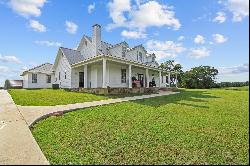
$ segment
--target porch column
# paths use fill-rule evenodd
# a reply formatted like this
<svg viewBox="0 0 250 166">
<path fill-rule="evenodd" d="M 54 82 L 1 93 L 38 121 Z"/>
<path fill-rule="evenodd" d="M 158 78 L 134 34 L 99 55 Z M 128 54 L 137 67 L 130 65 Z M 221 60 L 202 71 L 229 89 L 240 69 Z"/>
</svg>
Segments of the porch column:
<svg viewBox="0 0 250 166">
<path fill-rule="evenodd" d="M 171 85 L 170 80 L 171 82 L 170 76 L 171 76 L 169 71 L 168 75 L 168 79 L 169 87 L 171 87 L 171 86 L 170 83 Z"/>
<path fill-rule="evenodd" d="M 84 65 L 84 88 L 87 88 L 88 87 L 87 82 L 88 84 L 87 76 L 88 72 L 87 74 L 87 65 Z"/>
<path fill-rule="evenodd" d="M 132 76 L 131 78 L 132 74 L 132 68 L 131 70 L 132 66 L 133 65 L 129 64 L 128 73 L 128 85 L 129 83 L 128 87 L 131 88 L 132 88 Z"/>
<path fill-rule="evenodd" d="M 149 87 L 149 75 L 148 68 L 146 68 L 146 87 Z"/>
<path fill-rule="evenodd" d="M 159 81 L 159 87 L 161 87 L 162 80 L 161 71 L 159 71 L 159 79 L 160 83 Z"/>
<path fill-rule="evenodd" d="M 177 81 L 178 83 L 177 76 L 178 75 L 176 71 L 176 88 L 178 88 Z"/>
<path fill-rule="evenodd" d="M 107 88 L 106 85 L 106 60 L 107 59 L 103 58 L 103 77 L 102 82 L 103 80 L 102 84 L 103 82 L 102 87 L 103 88 Z"/>
</svg>

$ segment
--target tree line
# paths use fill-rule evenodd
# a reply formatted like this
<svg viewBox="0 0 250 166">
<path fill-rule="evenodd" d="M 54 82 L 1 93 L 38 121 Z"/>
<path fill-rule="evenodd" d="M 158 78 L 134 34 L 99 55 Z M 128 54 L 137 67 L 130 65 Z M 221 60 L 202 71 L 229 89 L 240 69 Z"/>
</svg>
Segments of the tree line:
<svg viewBox="0 0 250 166">
<path fill-rule="evenodd" d="M 249 85 L 248 81 L 244 82 L 223 82 L 217 83 L 216 81 L 216 77 L 219 73 L 217 69 L 211 66 L 203 66 L 203 65 L 196 67 L 194 67 L 189 70 L 184 72 L 181 65 L 176 63 L 174 60 L 170 60 L 161 64 L 160 67 L 161 68 L 171 72 L 178 72 L 177 77 L 178 87 L 188 88 L 195 89 L 206 89 L 215 88 L 232 87 L 236 87 L 247 86 Z M 175 81 L 176 77 L 175 75 L 171 75 L 170 80 L 172 85 Z"/>
</svg>

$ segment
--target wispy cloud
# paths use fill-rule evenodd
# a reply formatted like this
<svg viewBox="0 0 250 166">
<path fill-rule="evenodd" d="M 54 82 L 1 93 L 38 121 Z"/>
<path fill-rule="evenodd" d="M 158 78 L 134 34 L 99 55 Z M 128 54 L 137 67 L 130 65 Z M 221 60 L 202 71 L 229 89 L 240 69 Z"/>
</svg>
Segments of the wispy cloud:
<svg viewBox="0 0 250 166">
<path fill-rule="evenodd" d="M 203 47 L 199 48 L 191 48 L 189 54 L 190 57 L 193 57 L 198 59 L 201 58 L 206 57 L 210 55 L 210 49 L 209 51 L 206 47 Z"/>
<path fill-rule="evenodd" d="M 226 16 L 224 12 L 219 12 L 215 13 L 218 15 L 213 19 L 213 23 L 214 22 L 222 23 L 226 21 Z"/>
<path fill-rule="evenodd" d="M 71 34 L 75 34 L 77 32 L 78 26 L 78 25 L 71 21 L 65 21 L 66 31 Z"/>
<path fill-rule="evenodd" d="M 19 64 L 22 62 L 15 56 L 4 56 L 0 55 L 0 62 L 11 62 L 14 63 Z"/>
<path fill-rule="evenodd" d="M 91 4 L 88 6 L 88 13 L 90 14 L 94 11 L 95 7 L 95 3 Z"/>
<path fill-rule="evenodd" d="M 10 0 L 8 4 L 9 4 L 10 8 L 16 13 L 26 18 L 31 17 L 29 16 L 39 17 L 41 14 L 41 9 L 44 5 L 46 2 L 46 0 Z"/>
<path fill-rule="evenodd" d="M 216 43 L 223 43 L 227 41 L 228 39 L 222 35 L 220 34 L 213 34 L 213 38 Z"/>
<path fill-rule="evenodd" d="M 124 30 L 121 32 L 121 36 L 125 37 L 129 39 L 135 39 L 146 38 L 146 34 L 142 33 L 144 32 L 136 31 L 130 31 Z"/>
<path fill-rule="evenodd" d="M 238 66 L 226 67 L 220 67 L 218 68 L 219 72 L 219 75 L 227 75 L 238 74 L 245 73 L 249 72 L 249 65 L 247 62 L 246 64 L 236 65 Z"/>
<path fill-rule="evenodd" d="M 202 35 L 198 35 L 194 38 L 194 42 L 197 44 L 204 44 L 205 43 L 205 39 Z"/>
<path fill-rule="evenodd" d="M 52 47 L 50 46 L 59 47 L 63 44 L 62 43 L 53 41 L 49 41 L 43 40 L 45 41 L 38 41 L 38 40 L 34 42 L 35 44 L 47 46 Z"/>
<path fill-rule="evenodd" d="M 34 31 L 39 32 L 46 32 L 47 28 L 42 24 L 38 21 L 34 20 L 30 20 L 29 25 Z"/>
<path fill-rule="evenodd" d="M 172 41 L 164 41 L 152 40 L 148 40 L 146 44 L 148 52 L 151 53 L 155 53 L 157 60 L 160 61 L 164 60 L 166 58 L 173 58 L 177 56 L 179 54 L 183 53 L 186 49 L 187 48 L 183 47 L 181 43 L 176 43 Z"/>
</svg>

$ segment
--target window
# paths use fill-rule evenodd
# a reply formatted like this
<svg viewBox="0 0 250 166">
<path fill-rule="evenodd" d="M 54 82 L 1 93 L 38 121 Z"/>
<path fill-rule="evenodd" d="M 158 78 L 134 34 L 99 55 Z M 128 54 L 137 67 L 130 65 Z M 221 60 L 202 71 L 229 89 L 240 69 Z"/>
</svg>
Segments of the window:
<svg viewBox="0 0 250 166">
<path fill-rule="evenodd" d="M 122 47 L 122 57 L 126 57 L 125 56 L 126 47 Z"/>
<path fill-rule="evenodd" d="M 137 53 L 137 62 L 139 60 L 138 55 L 138 50 Z"/>
<path fill-rule="evenodd" d="M 60 71 L 59 73 L 59 81 L 60 79 Z"/>
<path fill-rule="evenodd" d="M 162 78 L 161 77 L 162 83 L 164 82 L 163 77 L 164 79 L 163 75 L 161 76 Z"/>
<path fill-rule="evenodd" d="M 32 83 L 37 83 L 37 74 L 32 74 Z"/>
<path fill-rule="evenodd" d="M 121 83 L 126 83 L 126 69 L 121 69 Z"/>
<path fill-rule="evenodd" d="M 47 83 L 51 83 L 51 75 L 46 75 L 47 77 Z"/>
<path fill-rule="evenodd" d="M 65 80 L 66 78 L 66 71 L 65 73 Z"/>
<path fill-rule="evenodd" d="M 155 62 L 155 57 L 152 57 L 152 62 Z"/>
<path fill-rule="evenodd" d="M 83 42 L 85 43 L 85 46 L 87 46 L 87 41 Z"/>
<path fill-rule="evenodd" d="M 139 59 L 142 63 L 142 54 L 143 53 L 139 52 Z"/>
</svg>

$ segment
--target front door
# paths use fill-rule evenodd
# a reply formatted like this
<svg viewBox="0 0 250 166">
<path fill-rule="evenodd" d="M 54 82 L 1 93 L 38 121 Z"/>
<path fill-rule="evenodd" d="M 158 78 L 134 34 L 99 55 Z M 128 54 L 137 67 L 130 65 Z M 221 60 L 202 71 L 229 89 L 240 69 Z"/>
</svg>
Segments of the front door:
<svg viewBox="0 0 250 166">
<path fill-rule="evenodd" d="M 138 74 L 138 79 L 140 82 L 141 87 L 145 86 L 144 85 L 144 75 L 142 74 Z"/>
<path fill-rule="evenodd" d="M 84 72 L 79 72 L 79 87 L 84 87 Z"/>
</svg>

